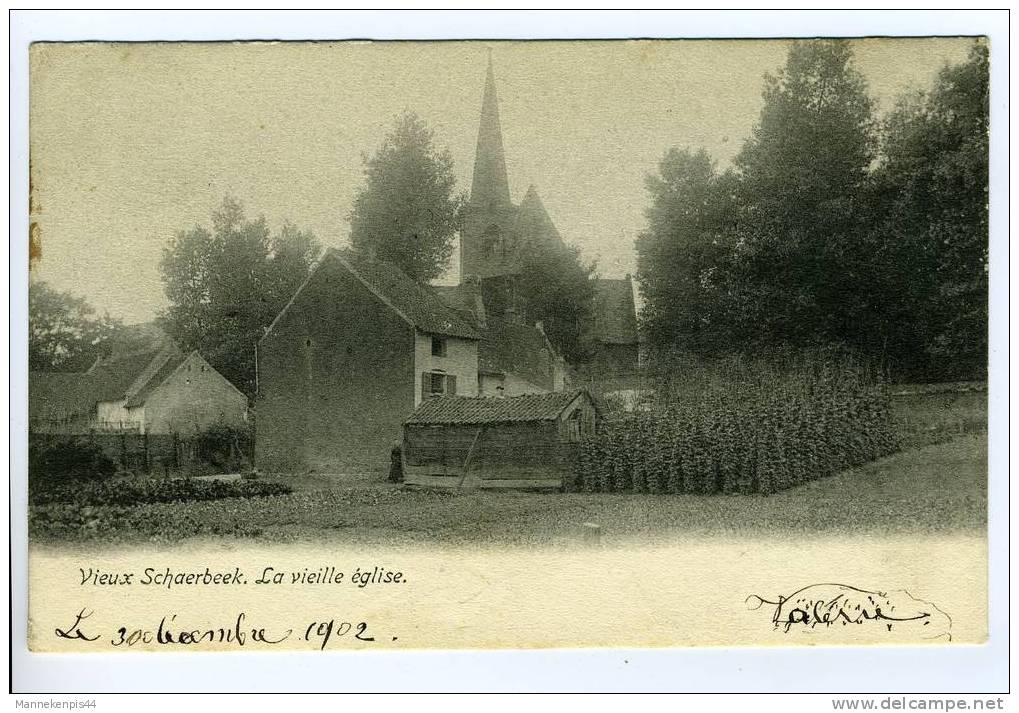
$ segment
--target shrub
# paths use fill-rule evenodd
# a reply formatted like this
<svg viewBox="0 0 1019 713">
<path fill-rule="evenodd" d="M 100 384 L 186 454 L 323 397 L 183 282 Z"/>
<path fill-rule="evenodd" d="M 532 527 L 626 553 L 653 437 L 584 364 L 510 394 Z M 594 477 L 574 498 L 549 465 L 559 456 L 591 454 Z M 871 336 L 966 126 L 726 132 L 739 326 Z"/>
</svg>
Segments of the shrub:
<svg viewBox="0 0 1019 713">
<path fill-rule="evenodd" d="M 71 482 L 92 481 L 111 477 L 116 471 L 117 465 L 99 446 L 84 439 L 68 437 L 63 439 L 30 438 L 28 460 L 30 492 L 51 487 L 56 484 Z"/>
<path fill-rule="evenodd" d="M 248 498 L 284 495 L 291 492 L 291 487 L 284 483 L 255 480 L 209 480 L 190 478 L 166 478 L 124 479 L 109 481 L 64 482 L 32 493 L 30 497 L 32 505 L 69 504 L 80 506 L 127 506 L 145 503 L 158 503 L 213 500 L 232 498 Z"/>
<path fill-rule="evenodd" d="M 571 482 L 588 491 L 675 493 L 774 493 L 890 454 L 898 448 L 886 387 L 873 373 L 848 358 L 828 354 L 788 361 L 785 365 L 732 361 L 689 380 L 687 389 L 677 389 L 675 379 L 662 384 L 654 410 L 607 420 L 597 435 L 581 442 Z"/>
</svg>

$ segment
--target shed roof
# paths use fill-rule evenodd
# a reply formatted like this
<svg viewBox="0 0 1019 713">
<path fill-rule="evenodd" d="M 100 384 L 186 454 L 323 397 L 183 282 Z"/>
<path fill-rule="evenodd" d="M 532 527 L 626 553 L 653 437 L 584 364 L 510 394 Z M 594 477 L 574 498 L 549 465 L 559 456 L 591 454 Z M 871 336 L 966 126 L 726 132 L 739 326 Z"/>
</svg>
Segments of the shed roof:
<svg viewBox="0 0 1019 713">
<path fill-rule="evenodd" d="M 623 279 L 595 279 L 596 296 L 595 339 L 600 342 L 610 344 L 638 344 L 638 334 L 635 305 L 633 297 L 632 284 L 629 278 Z"/>
<path fill-rule="evenodd" d="M 551 421 L 557 419 L 569 405 L 582 395 L 590 398 L 584 390 L 530 394 L 504 398 L 488 398 L 451 396 L 434 398 L 424 401 L 405 422 L 405 424 L 427 425 L 432 424 L 477 424 L 540 421 Z"/>
</svg>

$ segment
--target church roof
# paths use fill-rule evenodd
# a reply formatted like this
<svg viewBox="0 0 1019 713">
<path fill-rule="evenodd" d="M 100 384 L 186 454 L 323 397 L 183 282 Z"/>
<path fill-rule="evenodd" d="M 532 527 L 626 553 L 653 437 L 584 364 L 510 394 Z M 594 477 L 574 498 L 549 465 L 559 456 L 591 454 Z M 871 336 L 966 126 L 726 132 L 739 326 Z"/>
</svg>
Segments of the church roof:
<svg viewBox="0 0 1019 713">
<path fill-rule="evenodd" d="M 535 188 L 532 184 L 520 204 L 517 213 L 517 232 L 526 239 L 561 245 L 563 241 L 556 227 L 547 212 Z"/>
<path fill-rule="evenodd" d="M 483 331 L 478 353 L 479 369 L 483 371 L 514 374 L 539 387 L 550 389 L 554 388 L 554 361 L 557 357 L 551 349 L 543 332 L 535 326 L 509 320 L 489 318 Z"/>
<path fill-rule="evenodd" d="M 472 188 L 470 199 L 473 204 L 483 206 L 509 206 L 511 202 L 502 138 L 493 66 L 489 58 L 476 151 Z"/>
<path fill-rule="evenodd" d="M 624 279 L 595 279 L 596 298 L 595 325 L 594 335 L 597 342 L 609 344 L 638 344 L 638 333 L 631 281 L 628 277 Z"/>
</svg>

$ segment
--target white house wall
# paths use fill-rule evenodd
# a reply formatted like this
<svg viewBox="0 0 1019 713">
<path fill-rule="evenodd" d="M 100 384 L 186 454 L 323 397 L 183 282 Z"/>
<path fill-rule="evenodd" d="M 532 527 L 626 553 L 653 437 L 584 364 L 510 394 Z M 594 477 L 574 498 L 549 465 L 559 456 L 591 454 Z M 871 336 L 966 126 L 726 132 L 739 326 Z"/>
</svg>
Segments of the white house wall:
<svg viewBox="0 0 1019 713">
<path fill-rule="evenodd" d="M 478 396 L 478 342 L 454 337 L 442 337 L 446 343 L 446 356 L 432 356 L 432 335 L 418 331 L 415 334 L 415 407 L 421 403 L 421 374 L 427 372 L 440 372 L 457 377 L 457 395 Z"/>
<path fill-rule="evenodd" d="M 184 363 L 150 394 L 145 403 L 145 431 L 152 434 L 169 433 L 192 434 L 216 425 L 242 427 L 247 421 L 247 398 L 234 387 L 197 354 L 192 354 Z"/>
</svg>

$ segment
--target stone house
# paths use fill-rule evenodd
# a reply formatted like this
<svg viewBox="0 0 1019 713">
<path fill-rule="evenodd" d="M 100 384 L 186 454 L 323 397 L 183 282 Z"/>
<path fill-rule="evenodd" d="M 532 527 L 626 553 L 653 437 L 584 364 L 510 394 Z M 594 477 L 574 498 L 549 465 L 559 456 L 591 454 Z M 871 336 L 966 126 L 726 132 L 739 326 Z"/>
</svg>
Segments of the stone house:
<svg viewBox="0 0 1019 713">
<path fill-rule="evenodd" d="M 256 464 L 263 470 L 285 472 L 371 466 L 388 462 L 390 448 L 399 441 L 402 421 L 423 401 L 441 395 L 477 396 L 484 391 L 512 393 L 547 391 L 564 385 L 566 367 L 537 328 L 487 319 L 472 283 L 456 288 L 434 288 L 416 283 L 393 265 L 350 251 L 329 250 L 259 342 L 256 441 Z M 537 343 L 541 348 L 527 359 L 516 356 Z"/>
</svg>

